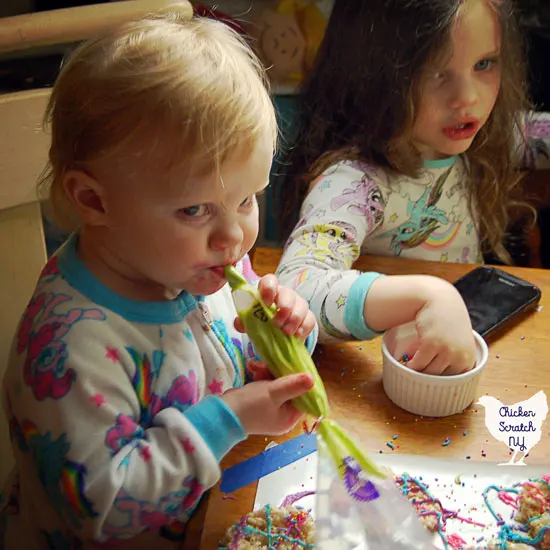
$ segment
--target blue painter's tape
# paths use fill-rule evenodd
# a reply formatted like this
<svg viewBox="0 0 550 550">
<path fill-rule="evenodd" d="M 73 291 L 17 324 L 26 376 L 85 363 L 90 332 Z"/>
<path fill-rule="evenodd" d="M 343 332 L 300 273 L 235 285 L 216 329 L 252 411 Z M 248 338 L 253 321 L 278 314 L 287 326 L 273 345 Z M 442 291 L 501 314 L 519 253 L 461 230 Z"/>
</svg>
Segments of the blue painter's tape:
<svg viewBox="0 0 550 550">
<path fill-rule="evenodd" d="M 317 449 L 315 434 L 304 434 L 271 448 L 251 458 L 223 471 L 222 475 L 221 488 L 222 492 L 227 493 L 231 493 L 255 481 L 316 451 Z"/>
</svg>

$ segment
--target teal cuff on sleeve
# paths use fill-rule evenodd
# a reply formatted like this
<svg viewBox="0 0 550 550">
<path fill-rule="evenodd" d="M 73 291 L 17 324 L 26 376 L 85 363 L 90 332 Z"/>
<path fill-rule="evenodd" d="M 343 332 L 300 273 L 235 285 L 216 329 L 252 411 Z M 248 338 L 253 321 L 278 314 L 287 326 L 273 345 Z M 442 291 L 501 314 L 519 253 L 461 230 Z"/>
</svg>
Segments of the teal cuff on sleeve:
<svg viewBox="0 0 550 550">
<path fill-rule="evenodd" d="M 371 329 L 367 326 L 364 317 L 364 303 L 371 286 L 374 281 L 384 275 L 374 272 L 368 272 L 362 274 L 355 280 L 350 289 L 346 302 L 344 313 L 344 322 L 347 329 L 357 340 L 370 340 L 382 334 Z"/>
<path fill-rule="evenodd" d="M 318 335 L 319 331 L 318 324 L 316 323 L 311 333 L 309 334 L 304 343 L 305 343 L 306 347 L 310 354 L 311 355 L 315 349 L 318 339 Z"/>
<path fill-rule="evenodd" d="M 246 439 L 247 435 L 240 421 L 231 408 L 220 397 L 211 395 L 205 397 L 203 400 L 186 410 L 183 414 L 193 425 L 207 444 L 218 461 L 219 461 L 239 442 Z"/>
</svg>

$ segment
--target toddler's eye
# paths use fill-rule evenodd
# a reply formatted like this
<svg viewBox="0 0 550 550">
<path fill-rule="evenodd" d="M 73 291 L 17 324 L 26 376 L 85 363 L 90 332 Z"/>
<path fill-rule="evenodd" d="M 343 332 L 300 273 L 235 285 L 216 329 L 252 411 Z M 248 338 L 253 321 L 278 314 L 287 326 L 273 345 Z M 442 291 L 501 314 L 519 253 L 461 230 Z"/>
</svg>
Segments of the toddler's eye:
<svg viewBox="0 0 550 550">
<path fill-rule="evenodd" d="M 187 217 L 199 217 L 207 215 L 209 212 L 208 206 L 204 204 L 199 205 L 195 205 L 183 208 L 178 212 Z"/>
</svg>

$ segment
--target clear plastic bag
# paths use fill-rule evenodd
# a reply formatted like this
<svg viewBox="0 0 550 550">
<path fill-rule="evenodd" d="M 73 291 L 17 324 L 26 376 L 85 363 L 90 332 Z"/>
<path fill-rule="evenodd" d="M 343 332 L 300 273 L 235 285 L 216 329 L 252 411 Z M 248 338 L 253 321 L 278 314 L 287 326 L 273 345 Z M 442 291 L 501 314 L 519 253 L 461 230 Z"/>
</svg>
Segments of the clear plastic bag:
<svg viewBox="0 0 550 550">
<path fill-rule="evenodd" d="M 316 500 L 316 550 L 429 550 L 435 548 L 432 538 L 418 518 L 415 510 L 396 485 L 391 475 L 384 479 L 372 476 L 365 472 L 353 458 L 344 459 L 344 464 L 336 464 L 333 455 L 318 433 L 317 437 L 318 451 L 318 470 Z"/>
</svg>

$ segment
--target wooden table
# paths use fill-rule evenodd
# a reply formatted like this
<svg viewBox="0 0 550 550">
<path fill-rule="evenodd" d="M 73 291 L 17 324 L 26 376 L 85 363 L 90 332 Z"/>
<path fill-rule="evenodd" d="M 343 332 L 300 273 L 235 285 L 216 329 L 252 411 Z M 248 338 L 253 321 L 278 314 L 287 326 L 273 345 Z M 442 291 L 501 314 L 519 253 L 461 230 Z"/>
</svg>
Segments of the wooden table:
<svg viewBox="0 0 550 550">
<path fill-rule="evenodd" d="M 492 438 L 485 427 L 483 410 L 476 410 L 475 405 L 463 414 L 427 421 L 401 410 L 390 402 L 383 391 L 380 339 L 369 342 L 357 342 L 319 347 L 314 356 L 328 393 L 333 417 L 359 438 L 366 450 L 378 453 L 380 449 L 391 453 L 384 443 L 399 433 L 398 447 L 392 452 L 458 459 L 500 462 L 509 460 L 509 452 L 505 445 Z M 541 302 L 542 310 L 533 313 L 495 340 L 489 342 L 489 361 L 479 387 L 479 395 L 489 393 L 508 405 L 525 400 L 541 389 L 550 397 L 550 271 L 536 269 L 504 268 L 509 272 L 524 278 L 541 288 L 543 295 Z M 232 493 L 235 499 L 224 499 L 218 487 L 213 488 L 203 502 L 196 518 L 191 525 L 185 549 L 215 550 L 227 527 L 253 508 L 256 483 Z M 356 269 L 377 271 L 389 274 L 425 273 L 453 281 L 476 266 L 376 257 L 361 257 L 355 265 Z M 222 462 L 222 470 L 260 453 L 271 439 L 281 442 L 304 432 L 300 426 L 292 432 L 280 438 L 251 437 L 236 447 Z M 279 249 L 256 249 L 252 263 L 259 275 L 275 271 L 281 254 Z M 543 437 L 526 461 L 531 464 L 550 464 L 550 419 L 543 426 Z M 446 437 L 452 438 L 449 446 L 441 446 Z M 342 377 L 342 363 L 346 364 L 346 374 Z"/>
</svg>

